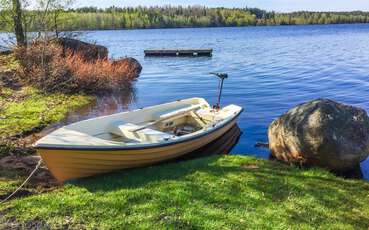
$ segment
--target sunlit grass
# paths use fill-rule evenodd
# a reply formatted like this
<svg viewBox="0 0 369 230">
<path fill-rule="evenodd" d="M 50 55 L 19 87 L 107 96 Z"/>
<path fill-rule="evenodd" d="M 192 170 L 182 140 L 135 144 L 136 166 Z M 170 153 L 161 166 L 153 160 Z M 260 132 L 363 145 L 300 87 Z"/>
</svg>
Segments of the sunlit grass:
<svg viewBox="0 0 369 230">
<path fill-rule="evenodd" d="M 369 184 L 359 180 L 350 180 L 337 177 L 323 170 L 318 169 L 302 170 L 277 163 L 248 157 L 232 156 L 215 156 L 196 160 L 108 174 L 98 177 L 75 181 L 53 192 L 14 200 L 0 207 L 0 212 L 4 213 L 3 222 L 10 220 L 17 223 L 36 223 L 54 228 L 60 228 L 67 226 L 71 228 L 105 229 L 110 228 L 185 229 L 333 229 L 367 229 L 369 225 Z"/>
<path fill-rule="evenodd" d="M 74 108 L 84 105 L 90 102 L 92 98 L 81 95 L 67 95 L 59 93 L 47 94 L 42 93 L 35 89 L 30 87 L 24 87 L 18 90 L 11 90 L 13 89 L 3 87 L 1 90 L 0 99 L 0 138 L 3 142 L 8 138 L 14 136 L 22 136 L 28 133 L 32 133 L 33 131 L 38 130 L 51 123 L 61 120 L 65 116 L 67 112 Z M 6 155 L 6 148 L 3 148 L 2 155 Z"/>
<path fill-rule="evenodd" d="M 14 56 L 15 55 L 9 54 L 11 55 L 0 55 L 0 71 L 6 72 L 15 70 L 19 67 L 19 63 Z"/>
<path fill-rule="evenodd" d="M 0 127 L 2 137 L 20 134 L 31 130 L 36 127 L 57 121 L 63 118 L 70 109 L 89 103 L 89 98 L 81 95 L 66 95 L 58 93 L 52 94 L 43 94 L 36 90 L 35 89 L 26 87 L 17 92 L 13 91 L 11 96 L 20 97 L 5 103 L 1 112 Z"/>
</svg>

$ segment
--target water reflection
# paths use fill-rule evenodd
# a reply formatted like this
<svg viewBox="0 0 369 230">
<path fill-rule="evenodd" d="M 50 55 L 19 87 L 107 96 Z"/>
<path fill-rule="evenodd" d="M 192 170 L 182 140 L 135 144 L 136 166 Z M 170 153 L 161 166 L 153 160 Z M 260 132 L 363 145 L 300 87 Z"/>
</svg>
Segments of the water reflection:
<svg viewBox="0 0 369 230">
<path fill-rule="evenodd" d="M 77 109 L 71 111 L 67 114 L 65 118 L 58 122 L 50 125 L 38 133 L 33 134 L 25 138 L 25 143 L 31 144 L 35 142 L 42 137 L 61 127 L 80 121 L 101 116 L 104 116 L 120 112 L 127 111 L 130 105 L 134 103 L 136 99 L 135 89 L 133 87 L 132 89 L 110 95 L 100 96 L 90 103 Z"/>
<path fill-rule="evenodd" d="M 222 101 L 223 105 L 236 104 L 244 108 L 245 112 L 240 115 L 238 123 L 244 134 L 232 153 L 239 154 L 249 154 L 266 158 L 270 155 L 268 149 L 254 147 L 256 142 L 268 142 L 267 131 L 269 124 L 277 117 L 296 105 L 317 98 L 328 98 L 363 108 L 368 110 L 369 64 L 369 24 L 357 25 L 344 25 L 284 26 L 266 27 L 216 28 L 160 29 L 96 31 L 91 32 L 85 37 L 108 47 L 111 57 L 129 56 L 137 59 L 144 66 L 140 77 L 136 83 L 138 100 L 131 107 L 138 108 L 191 97 L 202 97 L 212 104 L 215 100 L 217 81 L 208 75 L 209 72 L 227 72 L 230 76 L 225 83 Z M 154 48 L 173 48 L 176 47 L 188 47 L 205 48 L 210 47 L 214 49 L 213 57 L 185 58 L 145 58 L 142 50 Z"/>
<path fill-rule="evenodd" d="M 65 125 L 83 120 L 92 118 L 100 116 L 104 116 L 119 112 L 127 111 L 131 104 L 135 103 L 136 99 L 135 88 L 132 89 L 106 96 L 99 96 L 91 103 L 67 114 L 66 118 L 60 122 L 63 125 Z"/>
<path fill-rule="evenodd" d="M 216 155 L 225 155 L 229 154 L 234 147 L 238 142 L 242 134 L 242 132 L 238 125 L 236 123 L 236 125 L 232 127 L 229 131 L 222 136 L 216 140 L 201 148 L 192 152 L 181 157 L 176 159 L 176 161 L 187 160 L 195 159 L 196 158 L 209 156 Z"/>
</svg>

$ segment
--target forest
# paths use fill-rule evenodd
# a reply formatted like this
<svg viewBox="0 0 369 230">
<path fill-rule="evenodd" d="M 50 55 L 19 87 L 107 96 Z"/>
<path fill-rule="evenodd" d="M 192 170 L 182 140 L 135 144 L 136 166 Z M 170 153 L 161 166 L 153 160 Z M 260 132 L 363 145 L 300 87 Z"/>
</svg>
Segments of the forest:
<svg viewBox="0 0 369 230">
<path fill-rule="evenodd" d="M 125 7 L 123 8 L 114 6 L 109 8 L 103 9 L 92 7 L 77 8 L 58 10 L 53 23 L 57 22 L 59 31 L 85 30 L 118 29 L 166 28 L 205 27 L 251 26 L 268 25 L 291 25 L 314 24 L 333 24 L 356 23 L 369 23 L 369 12 L 356 11 L 352 12 L 312 12 L 304 11 L 289 13 L 280 13 L 271 11 L 267 11 L 256 8 L 210 8 L 199 6 L 191 6 L 187 7 L 177 6 L 149 7 Z M 33 31 L 37 30 L 37 20 L 27 26 L 28 31 Z M 11 30 L 6 23 L 0 22 L 0 30 L 7 31 Z M 24 13 L 30 17 L 40 12 L 34 11 L 27 11 Z"/>
</svg>

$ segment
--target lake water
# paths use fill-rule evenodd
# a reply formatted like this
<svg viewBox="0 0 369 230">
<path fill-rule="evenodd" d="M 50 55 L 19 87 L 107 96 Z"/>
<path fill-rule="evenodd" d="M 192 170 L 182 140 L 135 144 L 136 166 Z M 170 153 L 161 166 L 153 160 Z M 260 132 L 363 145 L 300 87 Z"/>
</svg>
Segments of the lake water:
<svg viewBox="0 0 369 230">
<path fill-rule="evenodd" d="M 122 100 L 122 106 L 116 106 L 117 111 L 142 107 L 190 97 L 204 97 L 211 103 L 215 103 L 218 83 L 216 78 L 207 73 L 212 72 L 227 72 L 230 77 L 225 81 L 222 105 L 234 103 L 246 109 L 239 119 L 238 125 L 244 133 L 231 153 L 254 155 L 265 158 L 269 154 L 267 150 L 253 147 L 256 142 L 267 142 L 267 127 L 274 119 L 295 105 L 315 98 L 328 98 L 369 109 L 369 24 L 356 25 L 283 26 L 268 27 L 218 28 L 172 29 L 102 31 L 86 32 L 83 36 L 85 40 L 92 41 L 108 47 L 111 57 L 129 56 L 138 59 L 143 67 L 142 73 L 135 85 L 135 95 L 133 100 Z M 158 48 L 179 48 L 214 48 L 213 57 L 185 58 L 144 58 L 143 49 Z"/>
</svg>

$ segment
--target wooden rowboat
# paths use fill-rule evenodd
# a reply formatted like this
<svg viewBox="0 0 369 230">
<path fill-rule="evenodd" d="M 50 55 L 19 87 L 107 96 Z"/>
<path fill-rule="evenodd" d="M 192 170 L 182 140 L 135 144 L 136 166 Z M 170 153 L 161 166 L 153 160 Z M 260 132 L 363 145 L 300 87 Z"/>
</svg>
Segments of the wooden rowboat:
<svg viewBox="0 0 369 230">
<path fill-rule="evenodd" d="M 146 166 L 178 157 L 197 150 L 222 136 L 236 124 L 236 120 L 242 111 L 242 108 L 236 105 L 230 105 L 220 109 L 213 109 L 203 98 L 192 98 L 131 111 L 91 119 L 79 122 L 60 128 L 36 142 L 35 147 L 52 174 L 60 181 L 77 178 L 90 176 L 115 170 Z"/>
</svg>

